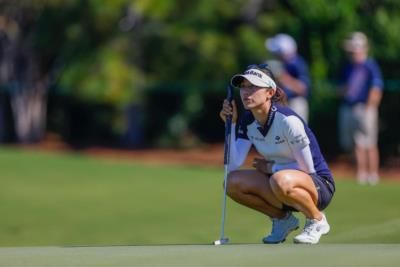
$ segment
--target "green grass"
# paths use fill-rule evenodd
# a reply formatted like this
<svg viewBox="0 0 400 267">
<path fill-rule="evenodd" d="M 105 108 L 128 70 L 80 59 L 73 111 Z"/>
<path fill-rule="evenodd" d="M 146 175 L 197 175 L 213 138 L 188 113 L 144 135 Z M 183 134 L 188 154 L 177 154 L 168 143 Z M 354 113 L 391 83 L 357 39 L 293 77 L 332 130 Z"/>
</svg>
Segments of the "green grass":
<svg viewBox="0 0 400 267">
<path fill-rule="evenodd" d="M 140 245 L 183 244 L 208 244 L 219 237 L 223 172 L 222 168 L 210 168 L 190 166 L 158 166 L 137 162 L 122 162 L 96 159 L 76 154 L 57 154 L 0 148 L 0 247 L 13 246 Z M 321 243 L 387 243 L 400 243 L 400 214 L 398 206 L 400 202 L 400 183 L 384 182 L 374 187 L 357 185 L 354 181 L 341 179 L 337 183 L 337 193 L 331 205 L 327 210 L 327 216 L 332 228 L 331 232 L 321 240 Z M 226 233 L 233 243 L 259 243 L 272 224 L 263 216 L 228 200 Z"/>
<path fill-rule="evenodd" d="M 282 267 L 286 266 L 307 267 L 317 266 L 332 267 L 354 267 L 358 266 L 367 267 L 397 267 L 400 261 L 399 245 L 349 245 L 326 244 L 315 246 L 287 245 L 230 245 L 215 247 L 210 245 L 162 246 L 134 246 L 112 247 L 82 247 L 64 248 L 58 247 L 12 248 L 0 248 L 0 265 L 10 267 L 55 267 L 73 266 L 86 267 L 101 266 L 120 267 L 129 266 L 152 267 L 156 266 L 171 267 L 181 266 L 200 267 L 219 267 L 223 266 L 236 267 L 249 266 L 254 267 L 277 266 Z"/>
</svg>

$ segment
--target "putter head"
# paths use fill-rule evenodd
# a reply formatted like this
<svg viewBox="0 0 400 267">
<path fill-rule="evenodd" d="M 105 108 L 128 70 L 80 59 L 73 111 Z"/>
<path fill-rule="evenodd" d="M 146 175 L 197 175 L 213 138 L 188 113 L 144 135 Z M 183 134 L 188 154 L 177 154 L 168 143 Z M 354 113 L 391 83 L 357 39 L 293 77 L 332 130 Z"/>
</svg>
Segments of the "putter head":
<svg viewBox="0 0 400 267">
<path fill-rule="evenodd" d="M 229 238 L 221 238 L 221 239 L 214 241 L 213 245 L 214 244 L 215 245 L 223 245 L 228 243 L 229 242 Z"/>
</svg>

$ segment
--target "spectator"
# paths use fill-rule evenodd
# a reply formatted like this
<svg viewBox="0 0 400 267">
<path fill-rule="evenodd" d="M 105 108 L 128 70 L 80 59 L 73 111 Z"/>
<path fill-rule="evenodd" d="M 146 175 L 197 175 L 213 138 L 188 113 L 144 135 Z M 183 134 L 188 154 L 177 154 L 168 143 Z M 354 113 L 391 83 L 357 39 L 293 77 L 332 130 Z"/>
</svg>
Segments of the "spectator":
<svg viewBox="0 0 400 267">
<path fill-rule="evenodd" d="M 357 181 L 362 184 L 370 183 L 375 185 L 379 180 L 379 153 L 377 144 L 378 138 L 378 108 L 382 97 L 383 81 L 380 70 L 375 60 L 368 56 L 368 41 L 366 35 L 360 32 L 352 32 L 344 42 L 344 50 L 348 53 L 349 62 L 342 67 L 339 92 L 342 102 L 339 113 L 339 134 L 341 146 L 347 151 L 354 150 L 357 167 Z"/>
<path fill-rule="evenodd" d="M 280 33 L 273 37 L 266 40 L 265 45 L 267 49 L 277 57 L 278 61 L 267 61 L 271 68 L 279 83 L 284 90 L 288 98 L 289 107 L 293 110 L 306 122 L 308 121 L 309 108 L 308 101 L 310 86 L 310 81 L 308 67 L 305 61 L 297 52 L 297 45 L 294 39 L 290 36 L 286 34 Z"/>
</svg>

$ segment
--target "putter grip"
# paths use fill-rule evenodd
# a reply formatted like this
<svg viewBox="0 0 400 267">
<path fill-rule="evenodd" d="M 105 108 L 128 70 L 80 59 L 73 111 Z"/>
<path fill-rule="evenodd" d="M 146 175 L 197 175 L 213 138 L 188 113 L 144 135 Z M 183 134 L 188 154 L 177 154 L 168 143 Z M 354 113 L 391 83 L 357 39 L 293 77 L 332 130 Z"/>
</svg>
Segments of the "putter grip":
<svg viewBox="0 0 400 267">
<path fill-rule="evenodd" d="M 229 164 L 230 144 L 231 127 L 232 121 L 232 116 L 228 116 L 225 123 L 225 134 L 224 153 L 224 165 L 225 165 Z M 227 87 L 227 100 L 228 100 L 230 104 L 233 98 L 233 89 L 229 84 Z"/>
</svg>

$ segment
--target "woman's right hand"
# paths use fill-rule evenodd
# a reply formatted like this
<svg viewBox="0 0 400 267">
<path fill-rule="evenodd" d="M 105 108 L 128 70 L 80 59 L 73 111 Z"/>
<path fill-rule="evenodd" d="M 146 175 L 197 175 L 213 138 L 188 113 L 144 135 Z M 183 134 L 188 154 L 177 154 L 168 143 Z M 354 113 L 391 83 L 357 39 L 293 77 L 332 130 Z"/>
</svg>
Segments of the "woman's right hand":
<svg viewBox="0 0 400 267">
<path fill-rule="evenodd" d="M 223 120 L 225 123 L 228 116 L 232 116 L 232 122 L 235 123 L 236 123 L 238 117 L 237 108 L 234 100 L 233 99 L 230 105 L 228 101 L 228 100 L 225 99 L 223 103 L 222 109 L 219 114 L 222 120 Z"/>
</svg>

